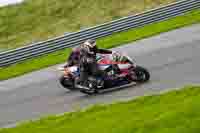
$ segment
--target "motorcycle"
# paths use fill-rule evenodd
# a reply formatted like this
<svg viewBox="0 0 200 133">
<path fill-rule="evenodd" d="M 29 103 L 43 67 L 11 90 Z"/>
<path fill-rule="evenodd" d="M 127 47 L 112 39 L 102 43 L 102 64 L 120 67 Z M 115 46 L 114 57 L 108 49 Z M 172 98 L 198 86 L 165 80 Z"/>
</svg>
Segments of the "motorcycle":
<svg viewBox="0 0 200 133">
<path fill-rule="evenodd" d="M 134 85 L 139 83 L 143 83 L 149 80 L 150 79 L 150 75 L 149 71 L 145 68 L 136 64 L 135 60 L 131 59 L 129 56 L 122 54 L 118 52 L 113 52 L 113 54 L 97 54 L 96 58 L 99 69 L 101 71 L 104 73 L 103 76 L 98 77 L 94 77 L 90 76 L 87 80 L 87 84 L 83 86 L 79 85 L 78 81 L 79 81 L 80 72 L 78 66 L 73 66 L 65 68 L 63 67 L 59 67 L 59 70 L 63 72 L 63 74 L 60 78 L 60 82 L 62 86 L 70 90 L 78 89 L 82 92 L 88 94 L 92 94 L 100 92 L 106 90 L 114 89 L 122 87 L 126 87 L 128 85 Z"/>
</svg>

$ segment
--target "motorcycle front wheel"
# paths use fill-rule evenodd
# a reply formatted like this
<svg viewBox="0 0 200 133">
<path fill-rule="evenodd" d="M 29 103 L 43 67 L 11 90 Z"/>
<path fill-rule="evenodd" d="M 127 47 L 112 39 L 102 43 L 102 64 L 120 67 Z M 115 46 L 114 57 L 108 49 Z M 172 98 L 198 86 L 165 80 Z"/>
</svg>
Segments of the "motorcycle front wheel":
<svg viewBox="0 0 200 133">
<path fill-rule="evenodd" d="M 140 83 L 149 81 L 150 77 L 150 73 L 149 72 L 146 68 L 139 66 L 137 66 L 134 70 L 136 76 L 136 80 L 134 81 L 139 82 L 140 82 Z"/>
</svg>

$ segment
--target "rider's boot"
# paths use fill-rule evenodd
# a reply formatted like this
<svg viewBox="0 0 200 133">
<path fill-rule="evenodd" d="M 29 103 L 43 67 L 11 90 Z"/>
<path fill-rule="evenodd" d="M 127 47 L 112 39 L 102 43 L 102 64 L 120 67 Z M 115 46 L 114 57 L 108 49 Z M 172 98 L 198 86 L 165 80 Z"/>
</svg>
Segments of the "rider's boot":
<svg viewBox="0 0 200 133">
<path fill-rule="evenodd" d="M 97 78 L 97 89 L 100 89 L 104 87 L 104 81 L 103 80 L 99 78 L 98 80 Z"/>
</svg>

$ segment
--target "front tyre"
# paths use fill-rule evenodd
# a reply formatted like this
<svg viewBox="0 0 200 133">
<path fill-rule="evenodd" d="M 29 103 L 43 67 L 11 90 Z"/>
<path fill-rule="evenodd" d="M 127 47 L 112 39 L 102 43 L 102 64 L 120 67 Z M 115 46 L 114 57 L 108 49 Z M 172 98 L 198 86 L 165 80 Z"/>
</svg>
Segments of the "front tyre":
<svg viewBox="0 0 200 133">
<path fill-rule="evenodd" d="M 136 78 L 136 82 L 141 82 L 139 83 L 146 82 L 150 79 L 150 74 L 148 70 L 140 66 L 136 66 L 135 71 Z"/>
</svg>

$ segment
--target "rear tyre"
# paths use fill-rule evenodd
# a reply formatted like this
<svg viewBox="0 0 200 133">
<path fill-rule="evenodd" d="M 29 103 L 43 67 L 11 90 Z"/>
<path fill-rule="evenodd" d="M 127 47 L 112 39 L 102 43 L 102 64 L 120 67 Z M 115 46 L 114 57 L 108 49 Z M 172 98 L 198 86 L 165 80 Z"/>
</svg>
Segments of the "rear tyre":
<svg viewBox="0 0 200 133">
<path fill-rule="evenodd" d="M 65 88 L 71 90 L 75 90 L 74 80 L 70 79 L 71 78 L 67 78 L 63 76 L 61 76 L 59 80 L 61 85 Z"/>
<path fill-rule="evenodd" d="M 150 74 L 148 70 L 140 66 L 137 66 L 134 71 L 135 71 L 136 77 L 136 82 L 140 82 L 140 83 L 149 81 L 150 77 Z"/>
</svg>

